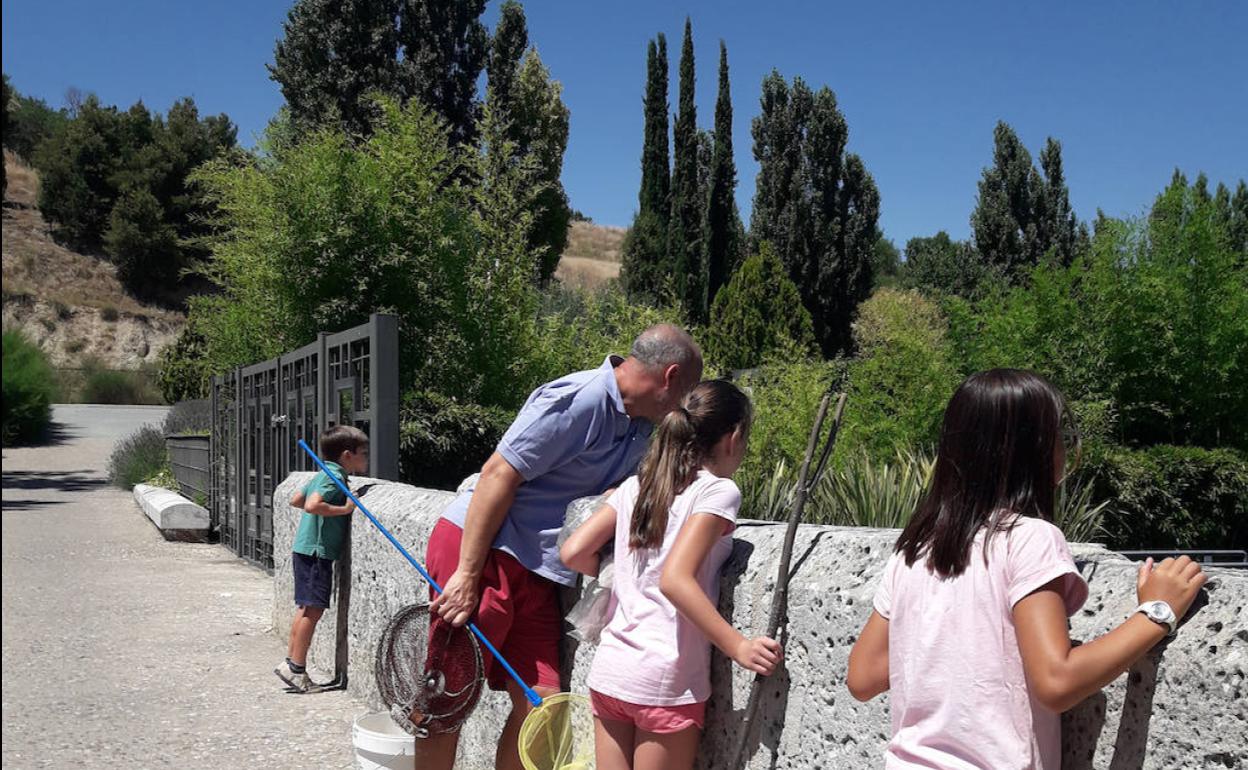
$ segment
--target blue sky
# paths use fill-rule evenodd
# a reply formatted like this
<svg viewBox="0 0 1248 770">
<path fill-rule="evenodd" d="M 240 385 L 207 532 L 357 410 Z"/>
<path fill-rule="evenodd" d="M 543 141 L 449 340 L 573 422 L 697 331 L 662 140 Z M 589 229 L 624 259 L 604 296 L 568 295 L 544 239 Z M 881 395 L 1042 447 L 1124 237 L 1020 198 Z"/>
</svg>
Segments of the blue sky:
<svg viewBox="0 0 1248 770">
<path fill-rule="evenodd" d="M 1111 215 L 1140 213 L 1178 168 L 1229 183 L 1248 175 L 1248 4 L 1238 0 L 1069 2 L 756 2 L 530 2 L 526 3 L 531 39 L 563 88 L 573 118 L 563 179 L 573 205 L 602 224 L 627 225 L 635 208 L 639 171 L 646 41 L 661 30 L 670 39 L 672 104 L 675 109 L 677 60 L 684 16 L 692 16 L 697 59 L 699 125 L 712 126 L 718 40 L 728 44 L 733 93 L 739 204 L 747 221 L 757 168 L 751 154 L 750 121 L 758 111 L 759 84 L 771 69 L 834 89 L 850 126 L 850 149 L 863 157 L 882 193 L 881 228 L 898 243 L 942 229 L 966 238 L 980 170 L 991 160 L 993 126 L 999 118 L 1012 123 L 1034 156 L 1048 135 L 1061 139 L 1072 201 L 1081 218 L 1092 218 L 1098 205 Z M 227 112 L 240 127 L 240 139 L 248 145 L 281 104 L 281 94 L 265 70 L 290 2 L 99 2 L 95 0 L 7 0 L 3 4 L 3 66 L 19 90 L 60 105 L 69 86 L 98 93 L 105 102 L 127 105 L 138 99 L 161 111 L 179 96 L 192 95 L 204 112 Z M 492 28 L 499 3 L 492 0 L 485 19 Z"/>
</svg>

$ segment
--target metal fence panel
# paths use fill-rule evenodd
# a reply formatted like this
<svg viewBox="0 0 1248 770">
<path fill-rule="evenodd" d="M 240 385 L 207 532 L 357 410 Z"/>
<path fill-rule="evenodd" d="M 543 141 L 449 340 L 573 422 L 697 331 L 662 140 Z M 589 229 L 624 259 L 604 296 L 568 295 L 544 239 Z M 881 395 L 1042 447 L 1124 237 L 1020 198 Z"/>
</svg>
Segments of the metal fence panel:
<svg viewBox="0 0 1248 770">
<path fill-rule="evenodd" d="M 210 501 L 210 437 L 198 435 L 173 435 L 165 437 L 172 472 L 182 494 L 197 503 L 206 507 Z"/>
<path fill-rule="evenodd" d="M 210 453 L 208 497 L 214 522 L 220 527 L 221 541 L 244 558 L 270 570 L 273 564 L 272 495 L 278 483 L 294 470 L 312 470 L 312 462 L 296 445 L 300 438 L 314 446 L 324 428 L 338 424 L 353 424 L 370 436 L 370 475 L 379 478 L 398 479 L 398 358 L 397 317 L 375 313 L 368 323 L 335 334 L 321 333 L 316 341 L 276 358 L 242 367 L 212 379 L 213 426 Z"/>
</svg>

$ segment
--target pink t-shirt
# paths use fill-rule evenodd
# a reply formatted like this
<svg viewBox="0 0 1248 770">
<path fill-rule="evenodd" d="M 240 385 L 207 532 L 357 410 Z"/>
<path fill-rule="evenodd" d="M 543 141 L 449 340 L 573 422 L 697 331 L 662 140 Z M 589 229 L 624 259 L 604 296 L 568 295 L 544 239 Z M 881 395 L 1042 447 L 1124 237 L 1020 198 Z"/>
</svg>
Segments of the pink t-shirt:
<svg viewBox="0 0 1248 770">
<path fill-rule="evenodd" d="M 701 470 L 693 483 L 674 499 L 668 518 L 666 531 L 660 548 L 629 550 L 629 525 L 640 486 L 636 475 L 626 480 L 606 502 L 616 511 L 610 620 L 603 630 L 588 677 L 588 686 L 597 692 L 629 703 L 654 706 L 674 706 L 706 701 L 710 696 L 710 643 L 706 636 L 689 620 L 682 616 L 658 588 L 662 569 L 680 528 L 695 514 L 712 514 L 734 524 L 742 497 L 734 482 Z M 714 546 L 696 574 L 696 580 L 713 602 L 717 602 L 721 567 L 732 551 L 731 534 L 725 534 Z"/>
<path fill-rule="evenodd" d="M 903 555 L 894 553 L 887 564 L 874 600 L 874 609 L 889 621 L 890 708 L 893 734 L 885 753 L 885 768 L 902 768 L 1059 770 L 1061 758 L 1060 718 L 1029 696 L 1011 610 L 1018 601 L 1050 581 L 1063 576 L 1063 596 L 1068 616 L 1074 614 L 1087 599 L 1088 586 L 1077 570 L 1062 532 L 1051 523 L 1031 517 L 1018 517 L 1012 529 L 992 537 L 985 564 L 982 530 L 976 537 L 967 569 L 955 578 L 943 579 L 927 569 L 924 558 L 907 567 Z"/>
</svg>

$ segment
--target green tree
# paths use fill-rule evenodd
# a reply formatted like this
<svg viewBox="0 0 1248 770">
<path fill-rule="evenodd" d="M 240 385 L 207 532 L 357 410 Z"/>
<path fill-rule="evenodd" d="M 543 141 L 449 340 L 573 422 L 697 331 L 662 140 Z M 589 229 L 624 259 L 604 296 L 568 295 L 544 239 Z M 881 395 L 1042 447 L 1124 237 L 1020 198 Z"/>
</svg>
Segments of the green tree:
<svg viewBox="0 0 1248 770">
<path fill-rule="evenodd" d="M 905 247 L 906 260 L 901 272 L 901 283 L 906 287 L 937 296 L 950 295 L 973 299 L 977 299 L 988 286 L 990 271 L 972 245 L 965 241 L 954 241 L 943 229 L 934 236 L 910 238 Z"/>
<path fill-rule="evenodd" d="M 521 158 L 487 108 L 482 130 L 483 150 L 452 145 L 442 120 L 416 99 L 402 107 L 384 100 L 371 137 L 359 144 L 337 131 L 321 130 L 268 163 L 239 165 L 218 158 L 195 174 L 216 208 L 213 254 L 208 271 L 220 291 L 192 299 L 191 317 L 205 338 L 205 356 L 214 370 L 265 358 L 313 340 L 318 332 L 347 328 L 366 321 L 371 312 L 391 312 L 399 315 L 402 380 L 413 388 L 486 405 L 515 407 L 523 395 L 514 384 L 532 382 L 536 289 L 526 240 L 533 194 L 539 189 L 534 162 Z M 464 167 L 481 183 L 472 186 L 455 183 Z"/>
<path fill-rule="evenodd" d="M 53 110 L 43 100 L 21 94 L 12 84 L 7 74 L 3 74 L 3 81 L 6 92 L 5 103 L 8 107 L 7 124 L 3 133 L 3 146 L 28 163 L 33 162 L 39 144 L 63 128 L 68 119 L 65 110 Z"/>
<path fill-rule="evenodd" d="M 480 109 L 476 96 L 477 81 L 489 54 L 489 38 L 480 18 L 485 8 L 485 0 L 404 0 L 399 7 L 398 41 L 402 52 L 398 78 L 400 93 L 406 98 L 417 98 L 447 122 L 451 142 L 456 145 L 469 145 L 475 140 Z"/>
<path fill-rule="evenodd" d="M 104 247 L 118 267 L 118 278 L 129 288 L 145 293 L 177 282 L 180 266 L 177 236 L 175 229 L 166 221 L 163 208 L 148 188 L 139 186 L 123 193 L 111 211 L 108 229 L 104 236 Z"/>
<path fill-rule="evenodd" d="M 40 175 L 39 207 L 46 218 L 52 223 L 54 236 L 73 246 L 84 249 L 98 248 L 118 193 L 112 179 L 121 168 L 126 154 L 123 142 L 122 119 L 115 107 L 104 107 L 93 94 L 82 104 L 76 117 L 67 123 L 65 128 L 41 143 L 35 157 L 35 165 Z"/>
<path fill-rule="evenodd" d="M 754 156 L 760 162 L 751 228 L 752 242 L 772 241 L 802 295 L 804 305 L 811 313 L 817 339 L 825 355 L 834 355 L 852 349 L 851 325 L 858 304 L 869 295 L 872 284 L 872 257 L 878 234 L 879 192 L 859 156 L 846 152 L 848 126 L 832 91 L 825 86 L 814 94 L 799 77 L 790 86 L 775 70 L 763 81 L 762 112 L 753 122 Z"/>
<path fill-rule="evenodd" d="M 670 212 L 670 179 L 668 123 L 668 62 L 665 36 L 661 33 L 647 45 L 647 80 L 643 105 L 644 124 L 639 208 L 622 249 L 621 280 L 631 297 L 656 298 L 662 291 L 668 276 L 667 235 Z"/>
<path fill-rule="evenodd" d="M 399 0 L 297 0 L 283 25 L 283 36 L 276 44 L 274 63 L 269 66 L 270 77 L 279 84 L 288 108 L 292 127 L 299 136 L 323 125 L 334 124 L 356 136 L 369 134 L 374 114 L 370 95 L 376 92 L 395 94 L 399 89 L 397 68 L 398 36 L 395 20 L 399 10 Z"/>
<path fill-rule="evenodd" d="M 1088 244 L 1087 228 L 1079 225 L 1070 205 L 1062 167 L 1060 144 L 1050 137 L 1041 155 L 1044 177 L 1033 165 L 1030 154 L 1009 125 L 1000 120 L 995 127 L 993 165 L 982 172 L 976 206 L 971 216 L 975 247 L 987 262 L 1012 281 L 1020 280 L 1049 253 L 1061 264 L 1069 264 L 1078 252 Z"/>
<path fill-rule="evenodd" d="M 1219 183 L 1214 199 L 1215 213 L 1221 226 L 1227 235 L 1231 248 L 1242 256 L 1241 262 L 1248 261 L 1248 185 L 1244 180 L 1240 180 L 1233 198 L 1228 187 L 1223 183 Z"/>
<path fill-rule="evenodd" d="M 528 241 L 531 252 L 539 254 L 538 275 L 541 282 L 548 282 L 553 275 L 567 243 L 568 231 L 571 214 L 567 196 L 560 179 L 569 133 L 570 112 L 561 98 L 562 84 L 552 79 L 534 47 L 528 51 L 521 63 L 514 86 L 509 131 L 521 155 L 534 158 L 537 168 L 537 182 L 541 185 L 533 200 Z"/>
<path fill-rule="evenodd" d="M 699 194 L 698 163 L 699 143 L 696 119 L 694 50 L 692 38 L 691 21 L 687 16 L 685 25 L 680 62 L 680 76 L 678 110 L 673 135 L 673 162 L 671 212 L 668 234 L 668 252 L 676 294 L 692 321 L 700 323 L 706 316 L 705 269 L 702 258 L 703 247 L 701 232 L 705 208 L 704 200 Z"/>
<path fill-rule="evenodd" d="M 711 324 L 706 333 L 706 350 L 709 360 L 727 369 L 742 369 L 759 365 L 768 354 L 779 350 L 794 349 L 807 356 L 815 352 L 813 328 L 809 313 L 802 307 L 800 295 L 771 246 L 764 241 L 757 253 L 748 257 L 717 296 L 711 312 Z"/>
<path fill-rule="evenodd" d="M 735 199 L 736 173 L 732 140 L 732 109 L 726 46 L 721 39 L 718 86 L 706 221 L 707 302 L 712 306 L 719 291 L 729 280 L 737 264 L 741 245 L 737 239 L 740 228 Z"/>
<path fill-rule="evenodd" d="M 872 253 L 872 272 L 876 286 L 885 285 L 890 285 L 896 282 L 902 269 L 901 258 L 901 252 L 892 240 L 880 233 L 875 243 Z"/>
<path fill-rule="evenodd" d="M 511 108 L 514 87 L 521 60 L 529 46 L 526 17 L 522 6 L 517 0 L 505 0 L 500 9 L 499 21 L 490 42 L 490 49 L 487 67 L 487 99 L 502 119 L 512 120 Z"/>
</svg>

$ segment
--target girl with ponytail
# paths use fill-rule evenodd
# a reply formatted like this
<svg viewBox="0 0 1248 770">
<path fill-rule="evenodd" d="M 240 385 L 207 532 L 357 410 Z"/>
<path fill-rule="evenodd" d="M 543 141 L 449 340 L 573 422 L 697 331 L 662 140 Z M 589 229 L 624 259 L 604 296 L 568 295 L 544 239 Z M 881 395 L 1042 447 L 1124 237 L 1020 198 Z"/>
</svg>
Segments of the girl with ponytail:
<svg viewBox="0 0 1248 770">
<path fill-rule="evenodd" d="M 570 569 L 596 576 L 601 548 L 614 538 L 614 561 L 610 619 L 602 634 L 588 678 L 596 728 L 596 758 L 598 770 L 679 770 L 692 767 L 710 693 L 710 643 L 747 670 L 770 675 L 783 654 L 780 645 L 770 638 L 747 639 L 717 612 L 719 572 L 732 550 L 731 537 L 742 496 L 731 478 L 744 457 L 752 413 L 747 395 L 726 380 L 701 382 L 661 424 L 637 476 L 627 479 L 563 545 L 559 555 Z"/>
</svg>

